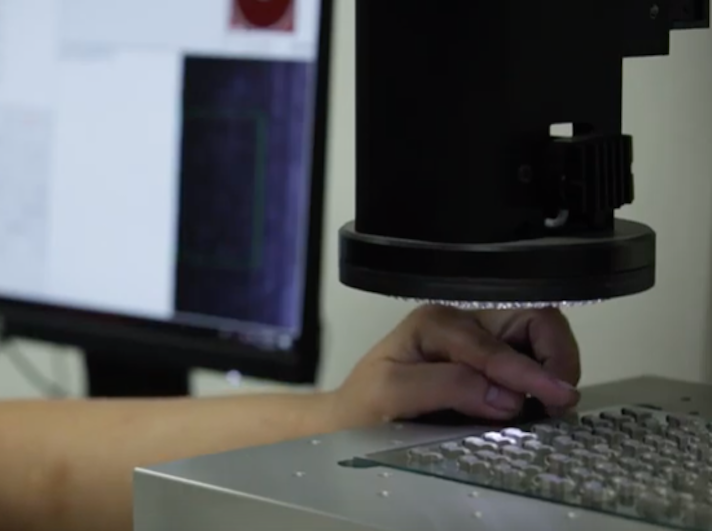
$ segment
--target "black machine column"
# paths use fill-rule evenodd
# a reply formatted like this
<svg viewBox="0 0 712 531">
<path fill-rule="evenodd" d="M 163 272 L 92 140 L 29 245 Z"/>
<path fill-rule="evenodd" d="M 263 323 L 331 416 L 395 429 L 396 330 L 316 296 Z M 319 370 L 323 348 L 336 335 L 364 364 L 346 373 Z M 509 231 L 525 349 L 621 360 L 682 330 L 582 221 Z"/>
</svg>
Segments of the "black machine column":
<svg viewBox="0 0 712 531">
<path fill-rule="evenodd" d="M 486 1 L 465 0 L 437 3 L 359 0 L 357 10 L 357 156 L 356 219 L 341 230 L 341 282 L 358 289 L 413 299 L 478 302 L 491 305 L 532 304 L 553 305 L 628 295 L 652 288 L 655 281 L 655 233 L 643 224 L 615 219 L 615 210 L 633 201 L 633 139 L 622 132 L 622 77 L 624 57 L 668 54 L 670 29 L 697 26 L 681 23 L 673 2 L 576 0 Z M 573 136 L 560 138 L 550 132 L 556 124 L 570 124 Z"/>
</svg>

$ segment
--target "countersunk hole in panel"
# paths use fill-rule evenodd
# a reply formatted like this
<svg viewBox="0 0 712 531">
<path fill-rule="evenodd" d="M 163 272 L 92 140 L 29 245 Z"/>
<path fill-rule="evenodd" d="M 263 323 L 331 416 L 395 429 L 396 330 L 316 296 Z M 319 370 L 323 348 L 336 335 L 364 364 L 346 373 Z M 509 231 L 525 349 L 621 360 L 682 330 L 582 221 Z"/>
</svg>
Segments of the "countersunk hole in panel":
<svg viewBox="0 0 712 531">
<path fill-rule="evenodd" d="M 690 402 L 692 400 L 691 397 L 682 397 L 681 400 L 683 402 Z"/>
<path fill-rule="evenodd" d="M 371 461 L 359 458 L 352 459 L 339 462 L 338 463 L 339 466 L 347 468 L 360 469 L 367 469 L 376 467 L 380 465 Z"/>
<path fill-rule="evenodd" d="M 700 412 L 698 411 L 690 411 L 688 414 L 692 416 L 699 416 L 700 414 Z"/>
</svg>

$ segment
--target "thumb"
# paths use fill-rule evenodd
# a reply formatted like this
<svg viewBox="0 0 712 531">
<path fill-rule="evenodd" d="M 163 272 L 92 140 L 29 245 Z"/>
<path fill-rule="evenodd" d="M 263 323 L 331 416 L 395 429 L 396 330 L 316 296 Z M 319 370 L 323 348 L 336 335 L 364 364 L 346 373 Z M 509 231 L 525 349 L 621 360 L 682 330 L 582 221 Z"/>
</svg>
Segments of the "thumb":
<svg viewBox="0 0 712 531">
<path fill-rule="evenodd" d="M 457 363 L 422 363 L 401 365 L 398 370 L 403 373 L 398 377 L 399 386 L 393 386 L 393 391 L 398 394 L 394 398 L 394 406 L 400 417 L 406 419 L 443 410 L 455 410 L 465 415 L 496 420 L 506 420 L 516 417 L 523 405 L 524 397 L 490 382 L 482 374 L 463 364 Z"/>
</svg>

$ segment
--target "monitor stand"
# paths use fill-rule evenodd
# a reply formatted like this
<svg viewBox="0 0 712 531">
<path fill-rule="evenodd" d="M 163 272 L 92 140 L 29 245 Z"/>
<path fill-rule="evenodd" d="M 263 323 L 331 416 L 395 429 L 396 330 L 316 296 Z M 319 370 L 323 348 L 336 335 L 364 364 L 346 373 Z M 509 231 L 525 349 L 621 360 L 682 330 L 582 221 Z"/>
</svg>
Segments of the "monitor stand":
<svg viewBox="0 0 712 531">
<path fill-rule="evenodd" d="M 115 354 L 92 351 L 85 351 L 84 358 L 87 381 L 87 396 L 95 398 L 155 398 L 184 397 L 190 395 L 189 370 L 163 363 L 122 359 L 118 359 Z"/>
</svg>

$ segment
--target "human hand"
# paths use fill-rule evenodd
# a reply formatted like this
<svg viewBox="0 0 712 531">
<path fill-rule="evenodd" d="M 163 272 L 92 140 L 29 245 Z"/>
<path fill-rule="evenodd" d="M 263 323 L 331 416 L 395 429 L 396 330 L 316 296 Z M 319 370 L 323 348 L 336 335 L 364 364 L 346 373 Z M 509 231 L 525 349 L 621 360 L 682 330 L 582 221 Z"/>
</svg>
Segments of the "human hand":
<svg viewBox="0 0 712 531">
<path fill-rule="evenodd" d="M 520 412 L 526 396 L 530 395 L 540 400 L 552 414 L 562 413 L 576 405 L 580 397 L 575 387 L 581 377 L 578 347 L 565 316 L 557 310 L 494 311 L 468 312 L 437 306 L 426 306 L 412 313 L 362 359 L 335 395 L 339 410 L 350 427 L 375 424 L 385 421 L 410 418 L 445 409 L 455 410 L 469 416 L 503 421 L 513 418 Z"/>
</svg>

